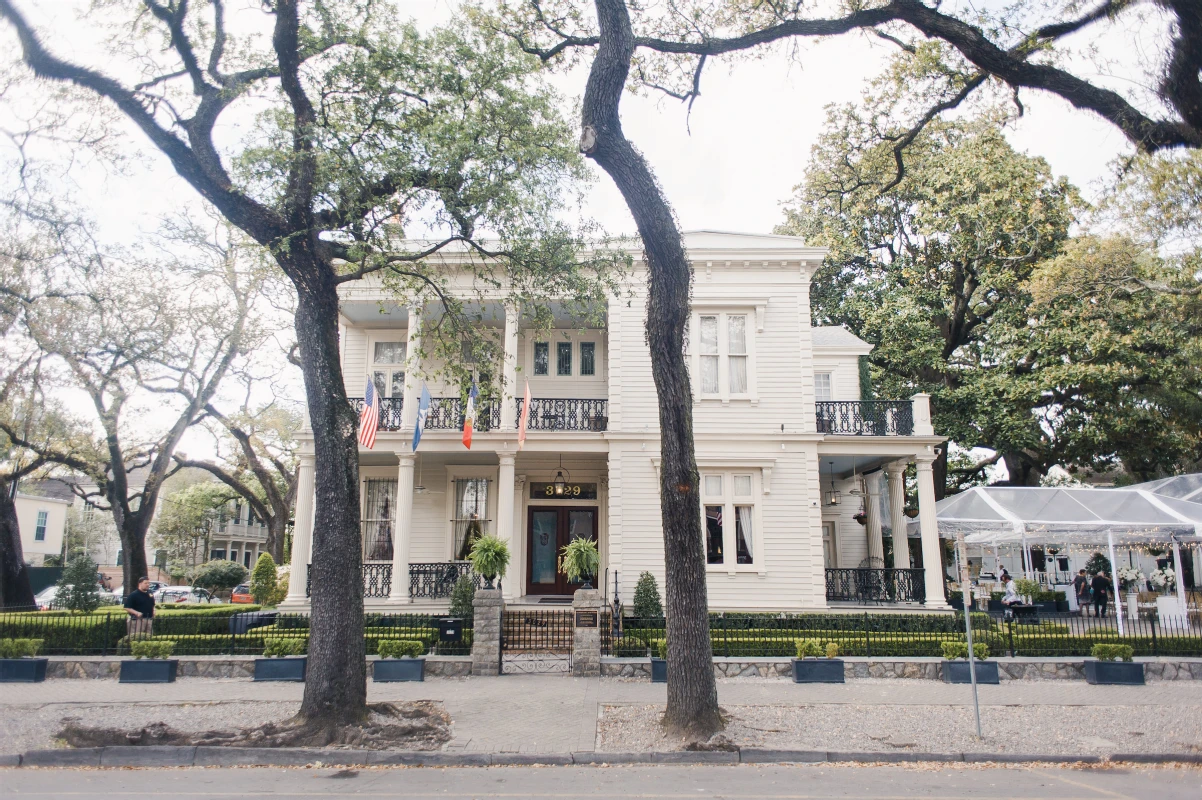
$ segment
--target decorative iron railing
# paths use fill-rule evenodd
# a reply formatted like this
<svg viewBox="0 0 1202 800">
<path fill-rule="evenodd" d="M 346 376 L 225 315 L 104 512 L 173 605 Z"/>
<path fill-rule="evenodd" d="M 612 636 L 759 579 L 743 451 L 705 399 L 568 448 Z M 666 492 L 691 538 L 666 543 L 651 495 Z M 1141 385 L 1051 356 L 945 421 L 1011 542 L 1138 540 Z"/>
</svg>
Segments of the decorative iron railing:
<svg viewBox="0 0 1202 800">
<path fill-rule="evenodd" d="M 466 401 L 459 397 L 439 397 L 431 399 L 430 410 L 424 426 L 425 430 L 458 430 L 464 428 Z M 487 431 L 499 429 L 501 424 L 500 402 L 485 400 L 478 400 L 474 431 Z"/>
<path fill-rule="evenodd" d="M 825 572 L 826 597 L 828 601 L 851 601 L 864 603 L 907 602 L 925 603 L 924 569 L 827 568 Z"/>
<path fill-rule="evenodd" d="M 409 564 L 409 596 L 413 599 L 425 598 L 430 599 L 438 599 L 449 598 L 453 589 L 460 577 L 471 578 L 476 588 L 483 588 L 483 579 L 472 571 L 471 564 L 465 561 L 448 562 L 413 563 Z"/>
<path fill-rule="evenodd" d="M 403 397 L 393 397 L 391 398 L 380 398 L 380 417 L 378 425 L 379 430 L 391 431 L 398 430 L 402 427 L 402 411 Z M 364 398 L 348 398 L 357 417 L 361 413 L 364 403 Z"/>
<path fill-rule="evenodd" d="M 913 407 L 911 401 L 821 401 L 816 403 L 817 432 L 822 433 L 846 435 L 889 436 L 911 436 L 914 430 Z"/>
<path fill-rule="evenodd" d="M 363 563 L 361 567 L 363 582 L 363 597 L 368 598 L 389 598 L 391 591 L 391 583 L 393 567 L 392 563 Z M 307 566 L 305 596 L 311 596 L 312 564 Z"/>
<path fill-rule="evenodd" d="M 607 430 L 608 401 L 604 399 L 564 399 L 532 398 L 527 430 L 565 431 L 581 431 L 602 432 Z M 516 400 L 518 420 L 522 416 L 524 399 L 520 398 Z"/>
</svg>

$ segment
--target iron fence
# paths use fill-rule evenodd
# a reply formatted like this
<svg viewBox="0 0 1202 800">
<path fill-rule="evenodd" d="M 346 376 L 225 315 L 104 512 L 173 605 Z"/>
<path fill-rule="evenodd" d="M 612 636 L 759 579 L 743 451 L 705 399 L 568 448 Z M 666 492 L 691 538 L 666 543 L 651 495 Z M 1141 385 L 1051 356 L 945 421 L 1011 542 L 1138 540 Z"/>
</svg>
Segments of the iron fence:
<svg viewBox="0 0 1202 800">
<path fill-rule="evenodd" d="M 571 609 L 542 610 L 541 609 L 505 611 L 502 618 L 500 670 L 502 674 L 523 673 L 570 672 L 574 637 L 574 615 Z"/>
<path fill-rule="evenodd" d="M 455 585 L 461 577 L 470 577 L 476 589 L 483 588 L 483 579 L 472 570 L 470 562 L 462 561 L 444 562 L 414 563 L 409 564 L 409 596 L 414 599 L 421 598 L 434 599 L 449 598 Z"/>
<path fill-rule="evenodd" d="M 816 403 L 817 432 L 822 433 L 846 435 L 896 436 L 911 436 L 914 430 L 913 407 L 911 401 L 820 401 Z"/>
<path fill-rule="evenodd" d="M 831 601 L 852 601 L 864 603 L 881 603 L 912 602 L 925 603 L 924 569 L 826 568 L 825 574 L 826 600 Z"/>
<path fill-rule="evenodd" d="M 607 415 L 608 401 L 604 399 L 562 399 L 532 398 L 527 426 L 529 430 L 572 431 L 582 431 L 603 432 L 607 430 Z M 516 402 L 518 418 L 522 415 L 524 399 L 519 397 Z"/>
</svg>

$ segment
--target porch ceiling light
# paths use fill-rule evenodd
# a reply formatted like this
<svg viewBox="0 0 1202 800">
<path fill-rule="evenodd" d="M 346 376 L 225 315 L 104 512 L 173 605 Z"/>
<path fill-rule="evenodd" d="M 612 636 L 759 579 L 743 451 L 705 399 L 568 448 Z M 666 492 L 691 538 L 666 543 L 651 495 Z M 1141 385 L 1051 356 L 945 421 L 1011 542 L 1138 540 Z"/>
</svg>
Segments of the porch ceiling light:
<svg viewBox="0 0 1202 800">
<path fill-rule="evenodd" d="M 840 493 L 835 487 L 833 467 L 833 461 L 830 461 L 830 489 L 826 494 L 826 505 L 831 506 L 838 506 L 841 501 Z"/>
<path fill-rule="evenodd" d="M 562 455 L 560 455 L 560 460 L 559 469 L 553 482 L 552 481 L 553 490 L 555 495 L 563 495 L 567 491 L 568 479 L 565 479 L 562 461 Z M 570 471 L 568 474 L 570 480 Z"/>
</svg>

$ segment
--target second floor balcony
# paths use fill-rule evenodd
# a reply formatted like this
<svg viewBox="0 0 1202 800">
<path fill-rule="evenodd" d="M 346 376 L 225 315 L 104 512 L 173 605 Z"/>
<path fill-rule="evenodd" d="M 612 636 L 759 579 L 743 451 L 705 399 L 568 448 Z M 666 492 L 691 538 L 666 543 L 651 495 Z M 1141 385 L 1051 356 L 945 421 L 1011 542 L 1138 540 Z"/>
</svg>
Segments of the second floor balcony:
<svg viewBox="0 0 1202 800">
<path fill-rule="evenodd" d="M 824 434 L 866 436 L 909 436 L 915 433 L 914 400 L 872 400 L 868 401 L 820 401 L 815 404 L 817 431 Z"/>
<path fill-rule="evenodd" d="M 527 425 L 527 431 L 605 432 L 608 425 L 608 400 L 580 398 L 532 398 Z M 463 428 L 467 401 L 459 397 L 431 397 L 430 409 L 423 430 L 458 430 Z M 483 432 L 499 430 L 501 426 L 501 400 L 484 400 L 478 401 L 474 430 Z M 401 430 L 403 399 L 399 397 L 381 398 L 379 429 L 385 431 Z M 362 411 L 364 398 L 352 398 L 350 401 L 357 415 Z M 524 398 L 516 398 L 516 420 L 522 419 Z"/>
</svg>

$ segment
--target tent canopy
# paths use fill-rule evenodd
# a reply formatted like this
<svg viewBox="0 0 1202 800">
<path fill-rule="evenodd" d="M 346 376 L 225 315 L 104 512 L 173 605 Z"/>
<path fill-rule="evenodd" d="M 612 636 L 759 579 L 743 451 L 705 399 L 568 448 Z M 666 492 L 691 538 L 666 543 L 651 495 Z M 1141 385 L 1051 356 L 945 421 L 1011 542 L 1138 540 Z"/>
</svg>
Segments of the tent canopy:
<svg viewBox="0 0 1202 800">
<path fill-rule="evenodd" d="M 1024 541 L 1029 544 L 1050 543 L 1104 543 L 1110 535 L 1116 544 L 1168 543 L 1174 538 L 1181 542 L 1202 542 L 1202 505 L 1133 487 L 1122 491 L 1079 488 L 1031 487 L 975 487 L 964 492 L 944 499 L 936 504 L 938 528 L 942 538 L 954 538 L 957 533 L 964 533 L 969 543 L 993 544 Z M 918 531 L 918 521 L 912 521 L 907 525 L 912 532 Z"/>
<path fill-rule="evenodd" d="M 1120 488 L 1124 490 L 1137 490 L 1149 491 L 1159 495 L 1189 501 L 1195 503 L 1202 503 L 1202 472 L 1165 478 Z"/>
</svg>

